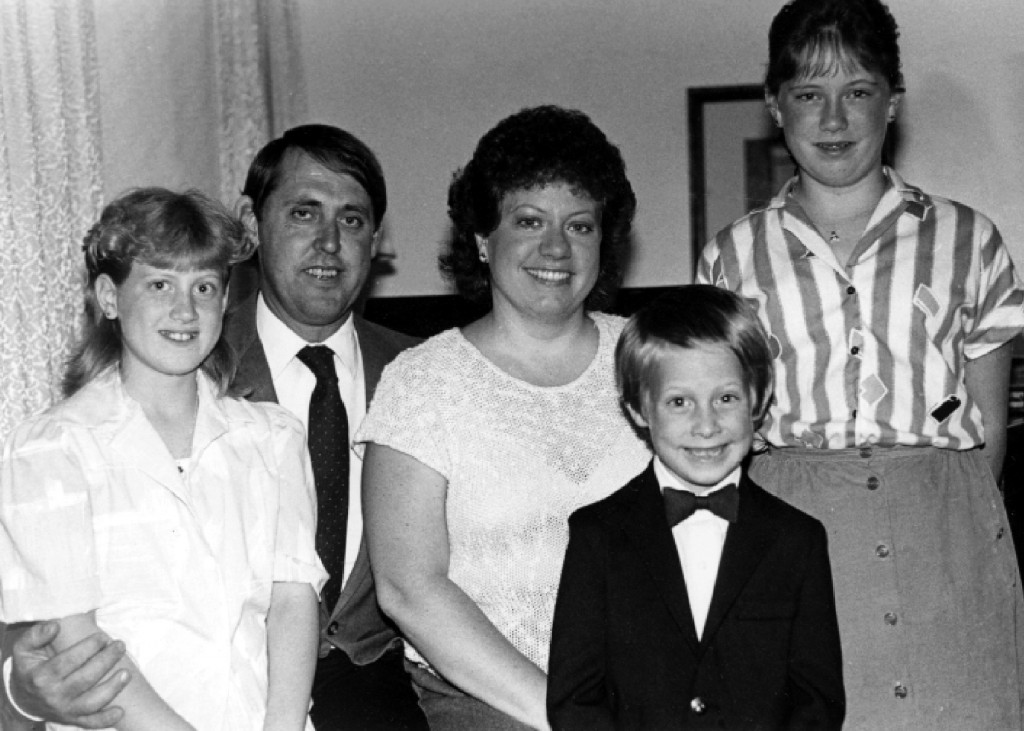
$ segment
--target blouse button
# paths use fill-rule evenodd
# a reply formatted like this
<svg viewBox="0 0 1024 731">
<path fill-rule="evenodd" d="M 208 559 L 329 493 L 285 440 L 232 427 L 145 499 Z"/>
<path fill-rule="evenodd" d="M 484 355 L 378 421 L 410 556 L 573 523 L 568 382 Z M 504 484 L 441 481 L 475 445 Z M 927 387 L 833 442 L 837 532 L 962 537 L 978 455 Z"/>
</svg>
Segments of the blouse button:
<svg viewBox="0 0 1024 731">
<path fill-rule="evenodd" d="M 876 548 L 876 555 L 880 558 L 887 558 L 890 554 L 890 549 L 884 544 L 879 544 Z"/>
<path fill-rule="evenodd" d="M 901 699 L 905 699 L 908 695 L 909 692 L 906 686 L 901 683 L 897 683 L 894 689 L 894 694 L 896 698 Z"/>
<path fill-rule="evenodd" d="M 867 479 L 866 485 L 867 489 L 874 491 L 878 489 L 880 482 L 876 476 L 872 476 Z"/>
<path fill-rule="evenodd" d="M 860 348 L 857 346 L 853 346 L 850 351 L 852 355 L 856 355 L 860 352 Z"/>
<path fill-rule="evenodd" d="M 846 290 L 847 294 L 851 295 L 855 294 L 856 290 L 855 286 L 849 285 Z"/>
</svg>

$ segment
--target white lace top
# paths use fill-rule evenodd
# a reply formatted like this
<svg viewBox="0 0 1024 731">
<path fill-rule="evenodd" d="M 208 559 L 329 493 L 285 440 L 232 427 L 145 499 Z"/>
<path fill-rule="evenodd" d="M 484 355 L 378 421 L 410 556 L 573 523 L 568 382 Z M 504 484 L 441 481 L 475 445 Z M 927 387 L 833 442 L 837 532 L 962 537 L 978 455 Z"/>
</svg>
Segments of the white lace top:
<svg viewBox="0 0 1024 731">
<path fill-rule="evenodd" d="M 553 612 L 568 535 L 567 517 L 577 508 L 607 496 L 645 468 L 651 455 L 621 413 L 614 385 L 613 353 L 624 319 L 593 312 L 600 339 L 596 357 L 580 377 L 564 386 L 538 387 L 509 376 L 484 357 L 457 329 L 446 331 L 399 355 L 385 371 L 356 441 L 384 444 L 414 457 L 449 480 L 446 507 L 450 546 L 450 577 L 479 607 L 513 645 L 540 668 L 546 670 Z M 423 662 L 413 648 L 406 648 L 411 659 Z"/>
</svg>

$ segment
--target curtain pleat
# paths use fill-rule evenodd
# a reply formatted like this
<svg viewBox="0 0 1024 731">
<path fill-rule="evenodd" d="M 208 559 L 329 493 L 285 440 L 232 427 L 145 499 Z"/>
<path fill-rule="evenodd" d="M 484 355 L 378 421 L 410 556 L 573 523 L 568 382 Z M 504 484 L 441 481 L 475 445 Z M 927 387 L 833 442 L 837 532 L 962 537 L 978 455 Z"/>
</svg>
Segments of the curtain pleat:
<svg viewBox="0 0 1024 731">
<path fill-rule="evenodd" d="M 47 406 L 56 395 L 64 364 L 80 327 L 82 307 L 81 239 L 101 208 L 102 196 L 97 58 L 92 0 L 0 0 L 0 438 L 21 419 Z"/>
</svg>

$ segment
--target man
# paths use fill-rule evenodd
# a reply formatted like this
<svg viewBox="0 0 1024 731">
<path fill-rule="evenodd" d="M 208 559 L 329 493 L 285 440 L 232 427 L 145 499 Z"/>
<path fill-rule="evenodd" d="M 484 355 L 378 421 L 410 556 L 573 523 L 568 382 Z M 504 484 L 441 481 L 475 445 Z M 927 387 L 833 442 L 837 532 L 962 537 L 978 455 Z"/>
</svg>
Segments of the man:
<svg viewBox="0 0 1024 731">
<path fill-rule="evenodd" d="M 387 195 L 382 172 L 375 155 L 351 134 L 327 125 L 306 125 L 289 130 L 259 151 L 252 164 L 236 211 L 259 248 L 259 290 L 239 304 L 225 319 L 225 334 L 240 358 L 236 383 L 249 399 L 279 402 L 307 423 L 320 503 L 319 523 L 333 522 L 326 536 L 318 528 L 317 545 L 332 577 L 321 600 L 321 648 L 314 682 L 312 718 L 318 731 L 337 729 L 414 729 L 427 728 L 402 665 L 402 648 L 394 629 L 377 606 L 362 530 L 359 492 L 361 460 L 349 450 L 337 490 L 348 490 L 347 500 L 322 491 L 333 470 L 318 467 L 318 451 L 331 451 L 337 443 L 351 441 L 385 364 L 416 340 L 365 321 L 352 312 L 379 248 Z M 104 708 L 123 686 L 123 677 L 96 684 L 122 651 L 121 645 L 97 636 L 90 645 L 46 659 L 53 630 L 42 624 L 15 642 L 11 693 L 24 710 L 66 723 L 101 729 L 120 717 L 117 708 Z M 330 375 L 316 374 L 304 351 L 311 345 L 327 345 Z M 343 402 L 340 418 L 325 422 L 321 406 L 329 400 L 321 389 L 335 389 Z"/>
</svg>

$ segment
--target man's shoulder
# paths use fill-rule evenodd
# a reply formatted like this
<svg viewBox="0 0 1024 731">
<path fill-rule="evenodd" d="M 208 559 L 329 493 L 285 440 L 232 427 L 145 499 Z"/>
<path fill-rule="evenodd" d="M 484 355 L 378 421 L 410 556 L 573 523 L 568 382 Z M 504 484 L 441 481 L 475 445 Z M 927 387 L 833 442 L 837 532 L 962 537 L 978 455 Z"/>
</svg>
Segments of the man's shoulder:
<svg viewBox="0 0 1024 731">
<path fill-rule="evenodd" d="M 354 324 L 361 346 L 372 343 L 382 349 L 391 351 L 395 354 L 418 344 L 423 341 L 419 338 L 402 333 L 372 322 L 358 315 L 354 315 Z"/>
<path fill-rule="evenodd" d="M 224 318 L 223 335 L 236 352 L 242 352 L 251 342 L 257 338 L 256 321 L 256 310 L 257 294 L 254 293 L 228 308 Z"/>
</svg>

